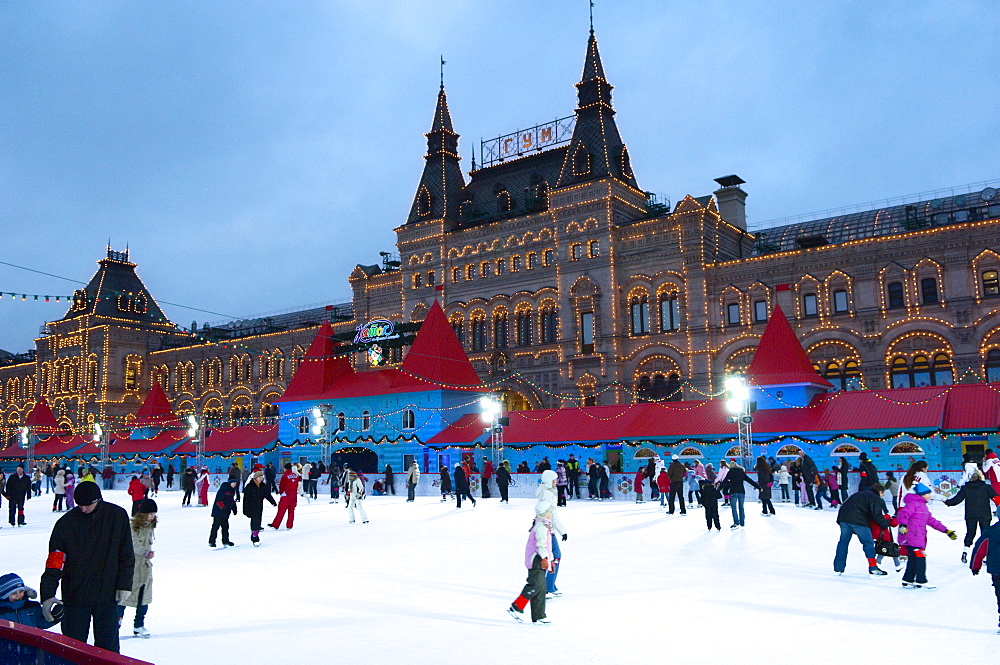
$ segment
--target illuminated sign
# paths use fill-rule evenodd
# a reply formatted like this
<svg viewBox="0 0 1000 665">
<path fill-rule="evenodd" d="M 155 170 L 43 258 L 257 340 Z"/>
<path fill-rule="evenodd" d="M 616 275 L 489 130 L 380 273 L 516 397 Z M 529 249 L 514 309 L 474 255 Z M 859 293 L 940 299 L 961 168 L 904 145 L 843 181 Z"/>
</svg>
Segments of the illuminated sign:
<svg viewBox="0 0 1000 665">
<path fill-rule="evenodd" d="M 575 121 L 575 115 L 559 119 L 530 128 L 481 142 L 481 166 L 486 167 L 505 160 L 518 157 L 530 151 L 540 151 L 544 149 L 571 140 Z"/>
<path fill-rule="evenodd" d="M 395 332 L 395 326 L 391 321 L 384 319 L 375 319 L 357 327 L 354 342 L 356 344 L 370 344 L 383 341 L 398 339 L 401 335 Z"/>
</svg>

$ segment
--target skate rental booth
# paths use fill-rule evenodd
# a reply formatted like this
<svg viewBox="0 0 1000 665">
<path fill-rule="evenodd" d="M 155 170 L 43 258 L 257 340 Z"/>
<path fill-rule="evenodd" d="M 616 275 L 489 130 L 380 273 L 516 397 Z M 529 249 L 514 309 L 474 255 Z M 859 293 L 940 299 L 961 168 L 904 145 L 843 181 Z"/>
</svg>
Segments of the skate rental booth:
<svg viewBox="0 0 1000 665">
<path fill-rule="evenodd" d="M 482 467 L 483 457 L 509 460 L 512 471 L 523 461 L 532 469 L 545 458 L 553 466 L 573 453 L 585 472 L 587 458 L 610 463 L 612 493 L 630 495 L 635 470 L 653 457 L 718 463 L 722 459 L 746 459 L 723 394 L 710 399 L 515 411 L 492 423 L 485 423 L 481 400 L 490 395 L 490 386 L 481 382 L 439 305 L 435 301 L 400 366 L 357 371 L 326 323 L 321 327 L 283 397 L 276 401 L 281 412 L 277 425 L 221 427 L 195 431 L 173 412 L 163 390 L 155 383 L 124 437 L 108 437 L 108 458 L 118 466 L 115 487 L 124 487 L 130 474 L 155 461 L 181 469 L 200 457 L 218 483 L 233 459 L 241 466 L 271 462 L 279 469 L 286 461 L 319 461 L 325 452 L 332 461 L 373 475 L 391 464 L 400 490 L 411 462 L 416 461 L 422 473 L 417 494 L 440 494 L 438 469 L 467 459 Z M 749 457 L 761 455 L 789 461 L 805 450 L 822 469 L 844 456 L 854 467 L 861 453 L 866 453 L 880 471 L 904 471 L 915 459 L 927 460 L 936 490 L 946 496 L 956 491 L 963 453 L 981 456 L 986 448 L 1000 448 L 1000 383 L 961 384 L 931 387 L 837 391 L 815 370 L 781 310 L 775 307 L 745 378 L 749 404 L 753 404 Z M 102 443 L 87 436 L 58 434 L 55 417 L 42 399 L 25 419 L 34 459 L 66 458 L 99 465 Z M 510 496 L 533 496 L 536 481 L 533 474 L 515 474 Z M 1 459 L 24 459 L 27 450 L 11 447 Z M 503 449 L 495 448 L 495 428 L 502 427 Z M 473 491 L 479 490 L 481 477 L 472 476 Z"/>
</svg>

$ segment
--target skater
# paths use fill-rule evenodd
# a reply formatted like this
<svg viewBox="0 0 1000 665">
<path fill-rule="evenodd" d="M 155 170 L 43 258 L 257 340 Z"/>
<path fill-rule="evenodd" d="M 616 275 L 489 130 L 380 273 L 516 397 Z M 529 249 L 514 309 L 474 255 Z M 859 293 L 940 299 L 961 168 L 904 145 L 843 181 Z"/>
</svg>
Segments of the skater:
<svg viewBox="0 0 1000 665">
<path fill-rule="evenodd" d="M 836 507 L 839 506 L 840 501 L 838 472 L 837 474 L 835 470 L 836 469 L 832 468 L 825 472 L 825 480 L 830 492 L 830 502 L 832 507 Z"/>
<path fill-rule="evenodd" d="M 158 489 L 163 478 L 163 470 L 161 465 L 158 462 L 153 468 L 151 473 L 152 487 L 152 496 L 158 496 Z"/>
<path fill-rule="evenodd" d="M 25 502 L 31 498 L 31 479 L 25 472 L 24 464 L 18 464 L 16 472 L 7 479 L 4 489 L 4 495 L 8 501 L 9 522 L 11 526 L 26 526 L 24 511 Z"/>
<path fill-rule="evenodd" d="M 265 469 L 265 480 L 268 485 L 268 489 L 272 494 L 277 492 L 276 476 L 277 476 L 276 472 L 272 463 L 269 461 Z"/>
<path fill-rule="evenodd" d="M 34 496 L 37 497 L 41 495 L 41 490 L 43 474 L 41 470 L 38 466 L 35 466 L 32 472 L 31 490 Z"/>
<path fill-rule="evenodd" d="M 551 556 L 550 567 L 546 574 L 546 591 L 549 598 L 562 596 L 556 585 L 556 581 L 561 561 L 561 551 L 558 540 L 566 541 L 568 537 L 558 515 L 558 496 L 555 484 L 558 480 L 557 474 L 550 469 L 542 473 L 538 488 L 536 490 L 536 500 L 535 513 L 549 513 L 551 524 L 551 537 L 550 548 Z"/>
<path fill-rule="evenodd" d="M 839 474 L 838 485 L 840 489 L 840 504 L 846 501 L 849 495 L 848 487 L 849 483 L 849 474 L 851 467 L 846 458 L 842 456 L 839 459 L 839 463 L 832 468 Z"/>
<path fill-rule="evenodd" d="M 972 477 L 973 473 L 979 470 L 979 467 L 970 454 L 967 453 L 962 455 L 963 463 L 962 467 L 963 469 L 963 474 L 958 484 L 960 487 L 966 484 Z"/>
<path fill-rule="evenodd" d="M 811 507 L 815 506 L 816 502 L 814 492 L 814 488 L 819 488 L 815 480 L 818 475 L 818 467 L 809 455 L 802 449 L 799 454 L 800 466 L 804 479 L 807 497 L 808 500 L 807 505 Z"/>
<path fill-rule="evenodd" d="M 154 531 L 157 525 L 157 504 L 151 499 L 143 499 L 131 521 L 131 538 L 135 561 L 135 566 L 132 581 L 132 590 L 126 599 L 118 601 L 118 612 L 119 626 L 123 618 L 126 606 L 135 608 L 135 616 L 133 624 L 133 636 L 148 639 L 151 635 L 144 625 L 144 620 L 148 610 L 148 606 L 152 601 L 152 567 Z"/>
<path fill-rule="evenodd" d="M 729 471 L 728 463 L 724 460 L 720 460 L 719 470 L 713 483 L 721 490 L 723 497 L 723 501 L 722 506 L 724 507 L 729 505 L 729 500 L 730 498 L 722 487 L 722 486 Z"/>
<path fill-rule="evenodd" d="M 598 487 L 600 478 L 600 472 L 599 465 L 594 462 L 593 458 L 588 458 L 588 466 L 587 470 L 588 482 L 588 495 L 590 500 L 598 500 L 600 496 Z"/>
<path fill-rule="evenodd" d="M 474 508 L 476 504 L 475 498 L 471 497 L 468 477 L 461 463 L 455 463 L 454 480 L 455 495 L 457 499 L 457 503 L 456 508 L 461 508 L 462 497 L 466 497 L 472 504 Z"/>
<path fill-rule="evenodd" d="M 334 461 L 328 468 L 328 472 L 327 481 L 330 486 L 330 503 L 333 504 L 339 500 L 340 488 L 340 476 L 341 470 Z M 267 470 L 265 468 L 265 481 L 266 483 Z M 271 483 L 267 483 L 270 490 Z"/>
<path fill-rule="evenodd" d="M 600 500 L 611 499 L 613 498 L 610 490 L 610 470 L 606 460 L 599 466 L 599 488 Z"/>
<path fill-rule="evenodd" d="M 927 525 L 946 534 L 952 541 L 957 538 L 955 532 L 950 530 L 932 516 L 927 505 L 929 496 L 932 492 L 931 488 L 919 482 L 913 492 L 905 495 L 903 503 L 896 517 L 899 524 L 899 545 L 907 548 L 907 561 L 902 583 L 903 588 L 921 588 L 934 589 L 932 585 L 927 585 L 925 549 L 927 540 Z"/>
<path fill-rule="evenodd" d="M 889 528 L 889 522 L 885 517 L 887 511 L 883 498 L 885 488 L 877 483 L 852 495 L 841 506 L 838 512 L 837 522 L 840 527 L 840 538 L 837 545 L 834 563 L 834 571 L 841 576 L 846 568 L 848 549 L 852 536 L 856 536 L 862 544 L 868 562 L 869 574 L 875 576 L 883 576 L 888 574 L 877 566 L 874 540 L 872 536 L 872 522 L 881 528 Z"/>
<path fill-rule="evenodd" d="M 207 467 L 203 467 L 196 483 L 198 494 L 198 506 L 208 506 L 208 494 L 210 486 L 210 477 Z"/>
<path fill-rule="evenodd" d="M 104 467 L 101 473 L 101 476 L 103 480 L 103 490 L 110 490 L 114 489 L 114 480 L 115 474 L 113 465 L 109 464 Z"/>
<path fill-rule="evenodd" d="M 982 459 L 982 470 L 985 480 L 997 491 L 998 496 L 993 499 L 995 505 L 1000 505 L 1000 459 L 992 449 L 987 448 Z"/>
<path fill-rule="evenodd" d="M 241 500 L 240 493 L 240 488 L 242 477 L 242 473 L 240 467 L 235 460 L 228 469 L 228 477 L 227 482 L 236 482 L 235 489 L 234 499 L 237 503 Z"/>
<path fill-rule="evenodd" d="M 902 569 L 902 564 L 900 558 L 900 546 L 894 541 L 891 527 L 899 526 L 897 520 L 888 514 L 882 515 L 889 524 L 889 527 L 882 527 L 872 520 L 870 526 L 873 539 L 875 543 L 876 559 L 876 566 L 880 565 L 884 556 L 890 556 L 893 560 L 895 571 L 899 573 Z"/>
<path fill-rule="evenodd" d="M 222 543 L 224 547 L 234 546 L 229 537 L 229 520 L 230 514 L 237 515 L 237 508 L 235 498 L 237 479 L 228 479 L 218 490 L 213 503 L 212 510 L 213 523 L 210 532 L 209 547 L 216 547 L 216 537 L 221 527 Z"/>
<path fill-rule="evenodd" d="M 137 476 L 132 476 L 127 492 L 132 500 L 131 515 L 135 516 L 138 510 L 139 504 L 142 500 L 146 498 L 146 488 L 142 483 Z"/>
<path fill-rule="evenodd" d="M 643 491 L 644 491 L 645 473 L 645 467 L 639 466 L 633 480 L 633 487 L 636 497 L 635 502 L 638 504 L 644 502 Z"/>
<path fill-rule="evenodd" d="M 899 504 L 899 498 L 901 491 L 901 484 L 891 471 L 887 471 L 884 485 L 887 491 L 892 498 L 893 512 L 898 512 Z"/>
<path fill-rule="evenodd" d="M 700 480 L 695 473 L 693 468 L 690 463 L 686 465 L 686 475 L 685 482 L 687 487 L 688 497 L 688 504 L 693 506 L 697 504 L 698 498 L 697 498 L 700 493 Z"/>
<path fill-rule="evenodd" d="M 66 508 L 67 511 L 72 510 L 75 506 L 75 500 L 74 502 L 76 483 L 76 478 L 72 470 L 68 468 L 65 468 L 65 484 L 66 494 L 65 492 Z"/>
<path fill-rule="evenodd" d="M 680 515 L 686 515 L 686 509 L 684 499 L 684 492 L 683 483 L 686 470 L 684 466 L 679 460 L 678 455 L 674 454 L 671 462 L 667 470 L 667 474 L 670 481 L 670 489 L 668 499 L 668 514 L 674 514 L 674 502 L 676 497 L 679 502 Z"/>
<path fill-rule="evenodd" d="M 414 460 L 411 464 L 409 469 L 407 472 L 407 502 L 415 502 L 415 490 L 419 482 L 420 472 L 417 462 Z"/>
<path fill-rule="evenodd" d="M 701 488 L 700 501 L 705 511 L 705 516 L 708 530 L 711 531 L 714 525 L 715 529 L 721 532 L 721 527 L 719 515 L 719 501 L 722 497 L 721 491 L 712 483 L 708 479 L 701 481 Z"/>
<path fill-rule="evenodd" d="M 791 477 L 786 466 L 782 465 L 777 473 L 777 479 L 781 493 L 781 502 L 790 502 L 789 486 Z"/>
<path fill-rule="evenodd" d="M 448 468 L 443 463 L 439 469 L 439 478 L 442 497 L 441 501 L 445 502 L 452 493 L 452 488 L 451 475 Z"/>
<path fill-rule="evenodd" d="M 987 573 L 991 576 L 997 601 L 998 614 L 1000 614 L 1000 506 L 994 511 L 998 521 L 984 529 L 983 533 L 973 550 L 970 564 L 970 568 L 973 575 L 978 575 L 985 559 Z M 1000 629 L 996 632 L 1000 635 Z"/>
<path fill-rule="evenodd" d="M 282 475 L 279 484 L 279 499 L 276 516 L 269 526 L 276 530 L 280 528 L 282 520 L 287 512 L 288 516 L 287 529 L 293 529 L 295 510 L 297 504 L 298 490 L 301 478 L 293 469 L 291 463 L 286 463 L 284 467 L 285 471 Z"/>
<path fill-rule="evenodd" d="M 394 480 L 394 473 L 391 465 L 387 463 L 384 470 L 384 485 L 386 489 L 386 495 L 390 494 L 395 495 Z"/>
<path fill-rule="evenodd" d="M 775 515 L 775 510 L 771 498 L 771 489 L 774 477 L 770 465 L 762 454 L 757 459 L 755 469 L 758 475 L 757 480 L 759 487 L 759 499 L 762 505 L 762 513 L 764 516 Z"/>
<path fill-rule="evenodd" d="M 666 507 L 666 499 L 669 493 L 670 481 L 665 467 L 660 469 L 659 473 L 656 480 L 659 494 L 660 507 Z"/>
<path fill-rule="evenodd" d="M 537 513 L 531 525 L 525 550 L 525 564 L 528 569 L 527 581 L 520 594 L 510 605 L 507 612 L 519 622 L 526 606 L 530 603 L 532 623 L 541 624 L 550 623 L 546 616 L 545 607 L 546 603 L 545 574 L 552 569 L 551 552 L 549 548 L 552 541 L 552 512 L 550 510 L 539 514 Z"/>
<path fill-rule="evenodd" d="M 320 463 L 312 465 L 309 472 L 309 494 L 312 499 L 318 500 L 318 487 L 322 472 Z M 395 493 L 393 488 L 393 494 Z"/>
<path fill-rule="evenodd" d="M 37 596 L 36 591 L 24 585 L 22 578 L 13 572 L 0 576 L 0 621 L 9 621 L 34 628 L 45 629 L 55 625 L 62 619 L 61 606 L 55 607 L 57 616 L 53 616 L 50 611 L 34 600 Z"/>
<path fill-rule="evenodd" d="M 66 489 L 65 488 L 65 472 L 63 469 L 59 469 L 55 474 L 54 483 L 54 493 L 53 512 L 63 512 Z"/>
<path fill-rule="evenodd" d="M 365 497 L 365 487 L 362 481 L 354 471 L 350 471 L 348 475 L 349 479 L 350 493 L 350 499 L 348 504 L 349 520 L 351 524 L 355 523 L 355 508 L 359 511 L 363 524 L 369 523 L 363 504 Z"/>
<path fill-rule="evenodd" d="M 566 463 L 566 467 L 569 484 L 568 489 L 571 498 L 581 499 L 580 484 L 581 468 L 579 462 L 571 453 Z"/>
<path fill-rule="evenodd" d="M 657 465 L 655 458 L 649 458 L 645 467 L 643 474 L 645 481 L 649 485 L 651 493 L 651 500 L 656 500 L 658 497 L 658 489 L 656 485 Z"/>
<path fill-rule="evenodd" d="M 759 490 L 760 486 L 748 477 L 742 467 L 737 462 L 732 462 L 723 484 L 720 489 L 724 494 L 728 494 L 730 498 L 730 505 L 734 522 L 730 529 L 737 529 L 745 526 L 745 514 L 744 509 L 745 491 L 744 482 Z"/>
<path fill-rule="evenodd" d="M 135 564 L 128 513 L 123 508 L 102 500 L 101 488 L 95 482 L 81 482 L 74 490 L 77 507 L 59 518 L 53 527 L 48 544 L 48 555 L 41 581 L 42 606 L 56 616 L 56 605 L 62 604 L 64 613 L 61 629 L 64 635 L 86 643 L 93 622 L 94 646 L 119 653 L 117 605 L 130 594 Z M 63 600 L 54 598 L 61 583 Z"/>
<path fill-rule="evenodd" d="M 262 529 L 262 522 L 263 504 L 265 500 L 270 502 L 274 507 L 278 506 L 268 488 L 262 466 L 256 465 L 250 479 L 244 488 L 242 506 L 242 513 L 250 519 L 251 542 L 256 548 L 260 542 L 259 533 Z"/>
<path fill-rule="evenodd" d="M 859 487 L 858 492 L 869 489 L 880 482 L 877 470 L 875 466 L 869 459 L 866 453 L 862 452 L 859 456 L 859 465 L 858 469 L 860 474 Z"/>
<path fill-rule="evenodd" d="M 195 487 L 195 473 L 193 468 L 187 467 L 185 469 L 181 479 L 181 486 L 184 492 L 182 502 L 182 506 L 190 506 L 192 494 L 194 493 Z"/>
<path fill-rule="evenodd" d="M 992 501 L 997 494 L 993 487 L 986 483 L 982 473 L 977 469 L 953 497 L 943 502 L 949 506 L 955 506 L 965 501 L 965 509 L 966 533 L 961 561 L 967 563 L 969 550 L 975 540 L 977 525 L 981 534 L 985 532 L 986 528 L 990 525 L 993 505 Z"/>
<path fill-rule="evenodd" d="M 173 464 L 169 464 L 166 477 L 166 490 L 173 490 L 174 479 L 176 472 Z"/>
<path fill-rule="evenodd" d="M 822 501 L 825 497 L 828 502 L 832 502 L 827 491 L 828 486 L 823 475 L 817 471 L 812 484 L 816 487 L 814 492 L 816 505 L 815 510 L 823 510 L 823 505 Z"/>
<path fill-rule="evenodd" d="M 503 460 L 499 466 L 496 474 L 498 487 L 502 503 L 509 503 L 509 486 L 512 482 L 512 478 L 509 467 L 509 461 Z"/>
<path fill-rule="evenodd" d="M 492 461 L 484 456 L 483 459 L 482 484 L 482 498 L 491 498 L 490 481 L 495 474 L 495 470 Z"/>
</svg>

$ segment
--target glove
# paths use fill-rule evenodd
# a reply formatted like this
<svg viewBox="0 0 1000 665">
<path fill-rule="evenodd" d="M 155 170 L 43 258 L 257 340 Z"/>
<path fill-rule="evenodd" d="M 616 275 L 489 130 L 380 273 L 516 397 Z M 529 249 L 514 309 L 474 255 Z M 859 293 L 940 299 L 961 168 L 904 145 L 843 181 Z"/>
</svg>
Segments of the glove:
<svg viewBox="0 0 1000 665">
<path fill-rule="evenodd" d="M 973 576 L 977 576 L 978 575 L 980 571 L 977 569 L 972 569 L 971 571 Z"/>
<path fill-rule="evenodd" d="M 568 534 L 564 533 L 563 535 L 562 533 L 562 541 L 564 541 L 564 542 L 568 540 Z"/>
<path fill-rule="evenodd" d="M 122 607 L 125 603 L 125 601 L 131 594 L 131 590 L 117 590 L 116 595 L 116 600 L 118 605 Z"/>
<path fill-rule="evenodd" d="M 957 539 L 957 535 L 954 531 L 948 530 L 950 531 L 946 531 L 946 534 L 950 540 L 954 540 L 953 541 Z"/>
<path fill-rule="evenodd" d="M 899 534 L 902 535 L 907 533 L 908 529 L 906 525 L 902 525 L 900 526 L 899 527 Z"/>
<path fill-rule="evenodd" d="M 64 614 L 64 609 L 62 601 L 54 597 L 48 599 L 42 603 L 42 613 L 46 621 L 57 623 L 61 622 Z"/>
</svg>

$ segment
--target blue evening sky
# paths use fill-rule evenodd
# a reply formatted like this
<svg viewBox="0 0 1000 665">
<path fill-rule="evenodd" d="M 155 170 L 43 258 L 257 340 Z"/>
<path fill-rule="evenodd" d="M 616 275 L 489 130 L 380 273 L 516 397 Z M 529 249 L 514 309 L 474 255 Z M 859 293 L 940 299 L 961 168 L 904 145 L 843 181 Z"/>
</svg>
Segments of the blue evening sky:
<svg viewBox="0 0 1000 665">
<path fill-rule="evenodd" d="M 347 277 L 356 263 L 378 263 L 380 250 L 395 251 L 393 228 L 405 221 L 416 186 L 437 89 L 439 55 L 444 53 L 446 90 L 466 169 L 478 140 L 572 114 L 587 38 L 587 0 L 239 1 L 25 1 L 0 3 L 0 214 L 4 261 L 85 282 L 91 277 L 109 239 L 116 250 L 129 246 L 140 275 L 156 298 L 217 313 L 162 306 L 178 324 L 241 318 L 349 298 Z M 616 117 L 641 188 L 676 199 L 711 193 L 717 176 L 735 173 L 747 180 L 749 218 L 755 222 L 998 178 L 1000 14 L 995 1 L 858 2 L 597 0 L 594 19 L 606 73 L 613 86 Z M 31 348 L 40 324 L 63 316 L 66 305 L 6 299 L 0 300 L 0 348 L 19 353 Z M 76 284 L 0 265 L 0 292 L 69 294 Z"/>
</svg>

